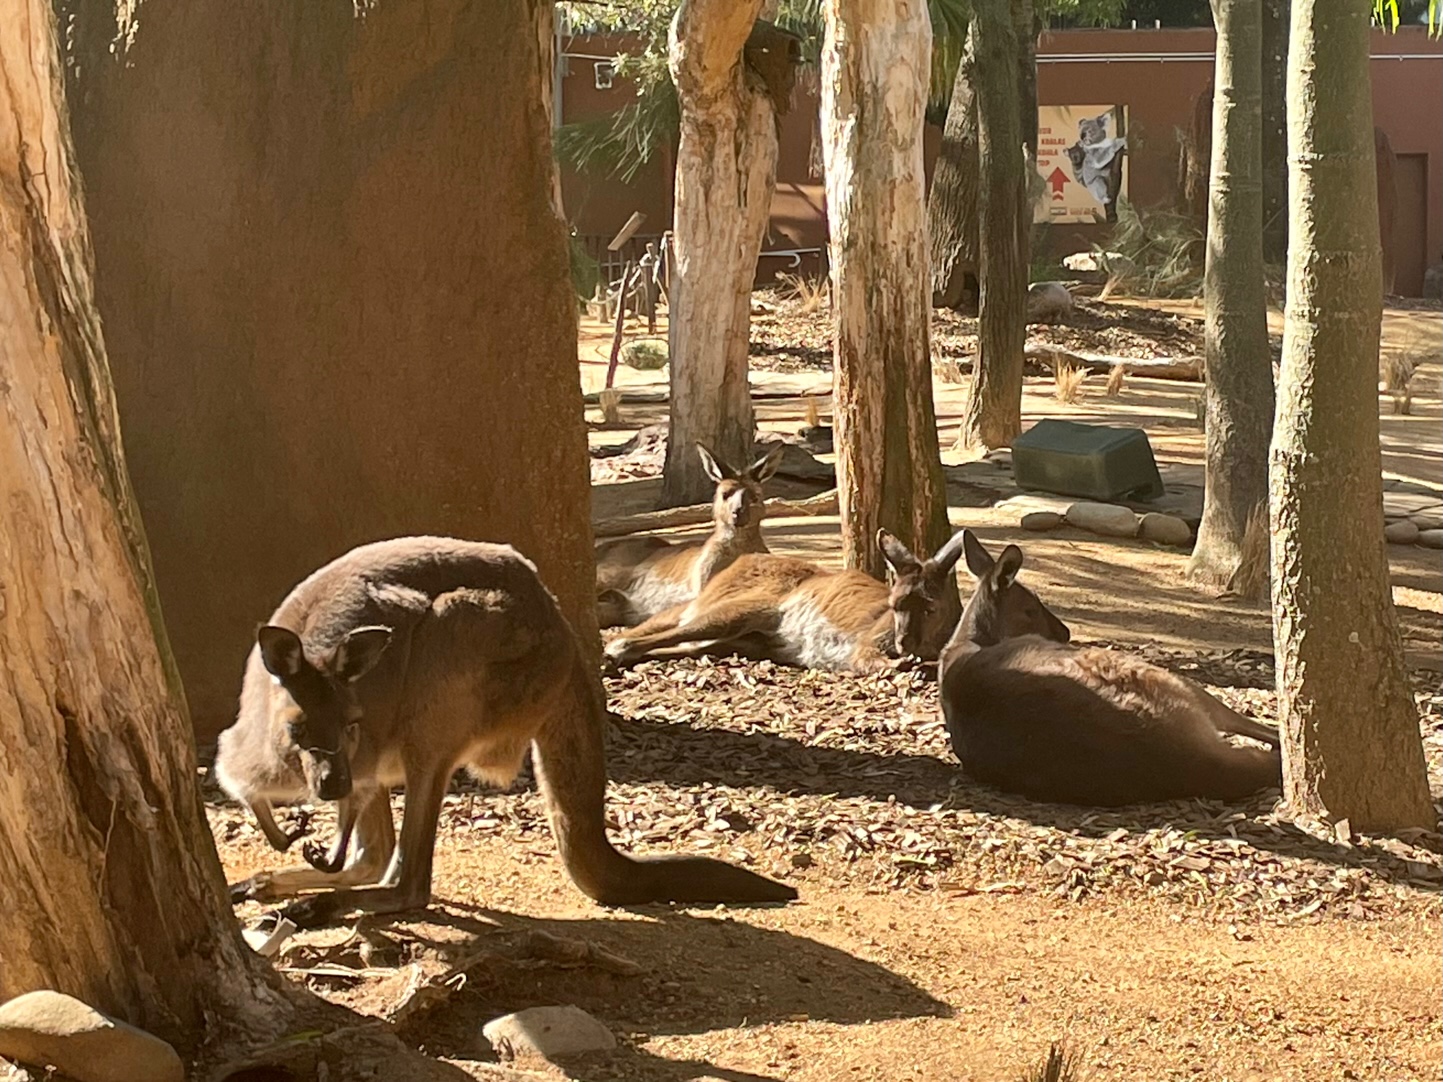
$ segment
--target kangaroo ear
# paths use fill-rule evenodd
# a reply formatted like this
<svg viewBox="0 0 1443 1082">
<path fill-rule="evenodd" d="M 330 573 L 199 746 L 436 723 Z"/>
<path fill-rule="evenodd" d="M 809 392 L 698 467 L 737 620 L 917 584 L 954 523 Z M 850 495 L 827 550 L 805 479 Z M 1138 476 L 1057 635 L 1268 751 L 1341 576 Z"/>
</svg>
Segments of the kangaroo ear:
<svg viewBox="0 0 1443 1082">
<path fill-rule="evenodd" d="M 268 672 L 279 680 L 297 675 L 305 663 L 301 639 L 290 629 L 267 624 L 258 630 L 257 639 L 263 664 Z"/>
<path fill-rule="evenodd" d="M 747 473 L 751 480 L 759 484 L 764 483 L 775 475 L 780 465 L 785 445 L 779 442 L 772 445 L 762 457 L 758 459 L 748 468 Z"/>
<path fill-rule="evenodd" d="M 972 531 L 964 528 L 962 535 L 967 568 L 972 576 L 979 580 L 984 580 L 994 567 L 994 561 Z"/>
<path fill-rule="evenodd" d="M 719 483 L 731 475 L 731 471 L 721 463 L 713 453 L 704 445 L 698 442 L 696 448 L 706 475 L 715 483 Z"/>
<path fill-rule="evenodd" d="M 932 558 L 932 562 L 936 570 L 942 574 L 950 573 L 963 552 L 965 541 L 966 531 L 959 531 L 950 538 L 937 552 Z"/>
<path fill-rule="evenodd" d="M 1016 544 L 1009 544 L 1003 551 L 996 561 L 994 575 L 994 580 L 997 586 L 1004 588 L 1012 585 L 1023 563 L 1023 552 Z"/>
<path fill-rule="evenodd" d="M 893 571 L 899 574 L 919 572 L 921 568 L 921 564 L 909 549 L 893 535 L 885 529 L 879 529 L 877 536 L 877 544 L 884 558 Z"/>
<path fill-rule="evenodd" d="M 335 650 L 330 667 L 333 675 L 342 680 L 352 682 L 363 676 L 373 668 L 389 645 L 392 637 L 392 629 L 382 626 L 366 626 L 351 631 Z"/>
</svg>

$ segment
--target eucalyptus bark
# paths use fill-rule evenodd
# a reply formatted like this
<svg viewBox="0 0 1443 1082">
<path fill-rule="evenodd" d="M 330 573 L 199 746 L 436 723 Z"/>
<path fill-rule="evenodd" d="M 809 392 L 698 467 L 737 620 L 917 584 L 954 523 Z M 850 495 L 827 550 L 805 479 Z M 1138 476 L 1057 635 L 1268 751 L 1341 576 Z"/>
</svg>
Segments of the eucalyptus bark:
<svg viewBox="0 0 1443 1082">
<path fill-rule="evenodd" d="M 671 25 L 668 62 L 680 104 L 680 134 L 676 158 L 669 324 L 670 421 L 661 500 L 665 507 L 708 502 L 715 484 L 707 477 L 693 446 L 700 440 L 727 462 L 746 461 L 753 447 L 754 421 L 748 378 L 750 296 L 769 215 L 778 155 L 777 111 L 760 78 L 748 69 L 742 52 L 761 9 L 761 0 L 683 0 Z"/>
<path fill-rule="evenodd" d="M 1217 34 L 1205 274 L 1205 338 L 1206 494 L 1197 540 L 1187 569 L 1190 577 L 1213 584 L 1227 583 L 1238 569 L 1249 519 L 1267 501 L 1269 440 L 1271 432 L 1274 396 L 1266 317 L 1262 241 L 1263 232 L 1261 27 L 1260 6 L 1250 0 L 1211 0 Z"/>
<path fill-rule="evenodd" d="M 835 409 L 838 492 L 845 564 L 881 578 L 886 567 L 876 544 L 877 529 L 886 527 L 918 553 L 934 552 L 950 536 L 933 401 L 929 345 L 930 289 L 928 279 L 922 136 L 930 66 L 931 27 L 925 0 L 826 0 L 821 89 L 835 340 Z"/>
<path fill-rule="evenodd" d="M 1009 6 L 1002 0 L 975 0 L 974 9 L 978 106 L 980 291 L 978 355 L 957 443 L 964 448 L 994 448 L 1008 445 L 1021 432 L 1021 406 L 1028 271 L 1025 232 L 1017 227 L 1022 209 L 1027 205 L 1027 179 L 1016 72 L 1017 42 Z"/>
<path fill-rule="evenodd" d="M 1415 707 L 1408 681 L 1391 593 L 1382 522 L 1382 493 L 1377 396 L 1381 303 L 1369 53 L 1369 7 L 1350 0 L 1294 0 L 1288 73 L 1290 196 L 1288 308 L 1270 472 L 1273 619 L 1287 804 L 1295 814 L 1349 821 L 1354 830 L 1437 829 Z"/>
<path fill-rule="evenodd" d="M 956 73 L 927 205 L 932 303 L 936 307 L 974 311 L 978 296 L 978 244 L 977 221 L 978 188 L 977 107 L 974 91 L 975 67 L 975 32 L 969 29 L 964 52 Z"/>
<path fill-rule="evenodd" d="M 206 1031 L 214 1040 L 266 1033 L 289 1011 L 276 978 L 240 938 L 197 789 L 195 756 L 182 693 L 166 646 L 145 540 L 126 469 L 109 369 L 93 295 L 89 237 L 73 164 L 52 9 L 44 0 L 21 0 L 16 16 L 0 25 L 0 351 L 0 700 L 0 912 L 0 1001 L 40 987 L 60 990 L 193 1051 Z"/>
<path fill-rule="evenodd" d="M 547 109 L 552 11 L 550 0 L 430 0 L 423 21 L 414 5 L 334 2 L 234 4 L 231 0 L 146 0 L 126 44 L 111 53 L 116 15 L 105 2 L 75 5 L 76 152 L 86 187 L 97 267 L 96 293 L 106 332 L 132 474 L 154 554 L 160 595 L 200 741 L 234 720 L 240 671 L 258 622 L 309 572 L 358 544 L 390 536 L 431 533 L 511 543 L 533 560 L 586 644 L 597 650 L 585 424 L 577 375 L 576 312 L 565 229 L 552 204 L 554 166 Z"/>
</svg>

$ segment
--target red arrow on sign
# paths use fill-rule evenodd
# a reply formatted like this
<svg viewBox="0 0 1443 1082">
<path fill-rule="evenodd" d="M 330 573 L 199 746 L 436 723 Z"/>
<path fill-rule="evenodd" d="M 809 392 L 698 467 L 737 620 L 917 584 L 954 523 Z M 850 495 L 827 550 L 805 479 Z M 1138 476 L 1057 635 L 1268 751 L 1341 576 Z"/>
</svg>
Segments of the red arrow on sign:
<svg viewBox="0 0 1443 1082">
<path fill-rule="evenodd" d="M 1068 179 L 1065 173 L 1058 166 L 1047 176 L 1046 181 L 1051 187 L 1052 199 L 1059 200 L 1063 198 L 1062 193 L 1064 187 Z"/>
</svg>

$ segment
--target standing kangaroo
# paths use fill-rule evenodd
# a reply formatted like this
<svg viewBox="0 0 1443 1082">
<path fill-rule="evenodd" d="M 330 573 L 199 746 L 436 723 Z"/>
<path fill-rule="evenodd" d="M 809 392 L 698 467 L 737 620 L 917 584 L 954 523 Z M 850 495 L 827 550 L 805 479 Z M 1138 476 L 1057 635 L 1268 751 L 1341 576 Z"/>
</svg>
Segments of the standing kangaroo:
<svg viewBox="0 0 1443 1082">
<path fill-rule="evenodd" d="M 706 474 L 716 483 L 713 504 L 713 532 L 704 542 L 680 545 L 655 537 L 635 537 L 602 542 L 596 548 L 598 622 L 604 628 L 635 625 L 676 604 L 694 599 L 708 580 L 743 554 L 769 552 L 759 529 L 766 509 L 761 486 L 776 473 L 785 446 L 779 443 L 745 469 L 738 470 L 720 460 L 700 442 L 696 446 Z"/>
<path fill-rule="evenodd" d="M 1194 683 L 1147 662 L 1100 648 L 1071 646 L 1069 629 L 1015 578 L 1024 558 L 1018 546 L 1008 545 L 995 562 L 969 530 L 964 534 L 968 569 L 979 581 L 953 636 L 942 653 L 939 679 L 943 713 L 955 752 L 968 774 L 977 780 L 1036 800 L 1106 807 L 1176 798 L 1236 799 L 1281 782 L 1278 736 L 1271 728 L 1235 712 Z M 1269 749 L 1233 746 L 1222 734 L 1241 735 L 1270 744 Z"/>
<path fill-rule="evenodd" d="M 889 655 L 909 655 L 929 660 L 935 658 L 950 629 L 943 590 L 961 553 L 961 534 L 954 536 L 929 561 L 920 561 L 892 534 L 880 529 L 876 540 L 895 580 L 891 587 L 857 570 L 829 572 L 807 561 L 768 554 L 741 556 L 704 586 L 694 601 L 668 609 L 609 643 L 605 653 L 618 664 L 628 664 L 644 659 L 731 650 L 800 667 L 827 670 L 875 671 L 885 666 Z"/>
<path fill-rule="evenodd" d="M 797 897 L 794 888 L 704 857 L 630 859 L 612 848 L 604 828 L 603 700 L 573 632 L 530 562 L 509 546 L 414 536 L 361 546 L 323 567 L 295 587 L 260 632 L 246 664 L 238 720 L 220 736 L 214 773 L 225 791 L 254 810 L 271 844 L 283 849 L 293 840 L 274 826 L 271 803 L 315 799 L 338 802 L 338 837 L 328 857 L 307 853 L 312 865 L 264 873 L 235 888 L 232 894 L 269 900 L 319 888 L 341 888 L 294 903 L 288 912 L 299 923 L 323 923 L 349 911 L 387 913 L 425 906 L 430 901 L 433 851 L 441 802 L 453 773 L 463 765 L 498 786 L 512 781 L 530 744 L 563 864 L 580 890 L 605 905 L 671 900 L 697 902 L 775 902 Z M 406 798 L 398 847 L 395 842 L 388 790 L 404 784 Z M 348 860 L 345 852 L 353 830 L 357 843 Z"/>
</svg>

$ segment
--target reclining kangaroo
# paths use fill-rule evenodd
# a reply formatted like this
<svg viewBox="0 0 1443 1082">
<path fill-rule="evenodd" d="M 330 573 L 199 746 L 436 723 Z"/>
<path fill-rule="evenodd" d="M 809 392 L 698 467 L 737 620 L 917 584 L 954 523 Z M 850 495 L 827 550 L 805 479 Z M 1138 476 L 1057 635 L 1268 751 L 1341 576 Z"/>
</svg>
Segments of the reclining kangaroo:
<svg viewBox="0 0 1443 1082">
<path fill-rule="evenodd" d="M 314 799 L 338 802 L 339 833 L 328 859 L 308 852 L 312 865 L 263 873 L 233 888 L 233 896 L 271 900 L 318 888 L 340 888 L 296 902 L 287 913 L 300 924 L 323 923 L 349 911 L 396 912 L 429 904 L 438 813 L 452 774 L 463 765 L 498 786 L 515 778 L 530 744 L 563 864 L 579 888 L 605 906 L 657 901 L 772 902 L 796 898 L 794 888 L 722 862 L 701 858 L 630 859 L 612 848 L 604 829 L 603 699 L 571 628 L 531 563 L 509 546 L 416 536 L 364 545 L 323 567 L 296 586 L 259 633 L 246 665 L 238 720 L 220 736 L 214 774 L 228 793 L 252 809 L 271 843 L 282 850 L 293 840 L 274 825 L 270 803 Z M 395 843 L 388 790 L 401 784 L 406 790 L 399 848 Z M 357 845 L 347 861 L 346 846 L 354 830 Z"/>
<path fill-rule="evenodd" d="M 1195 683 L 1142 660 L 1100 648 L 1070 646 L 1068 628 L 1016 579 L 1023 557 L 1018 546 L 1008 545 L 995 562 L 971 532 L 965 532 L 967 566 L 979 583 L 939 664 L 942 708 L 953 747 L 966 772 L 977 780 L 1036 800 L 1106 807 L 1176 798 L 1201 797 L 1230 800 L 1282 782 L 1277 732 L 1230 709 Z M 1241 735 L 1270 744 L 1269 749 L 1233 746 L 1222 734 Z"/>
<path fill-rule="evenodd" d="M 827 670 L 877 671 L 888 663 L 888 656 L 909 655 L 928 660 L 935 658 L 951 627 L 943 603 L 943 588 L 961 554 L 961 534 L 952 537 L 931 560 L 920 561 L 894 536 L 882 529 L 876 540 L 894 576 L 891 587 L 856 569 L 830 573 L 807 561 L 768 554 L 744 554 L 707 583 L 693 602 L 666 610 L 609 643 L 605 653 L 619 665 L 644 659 L 732 651 L 800 667 Z"/>
<path fill-rule="evenodd" d="M 766 509 L 761 486 L 775 474 L 785 445 L 779 443 L 745 469 L 738 470 L 721 461 L 699 442 L 696 447 L 707 475 L 716 483 L 713 504 L 713 532 L 704 542 L 679 545 L 657 537 L 635 537 L 602 542 L 596 546 L 598 619 L 600 627 L 633 626 L 672 606 L 694 600 L 706 582 L 742 554 L 769 552 L 759 529 Z"/>
</svg>

